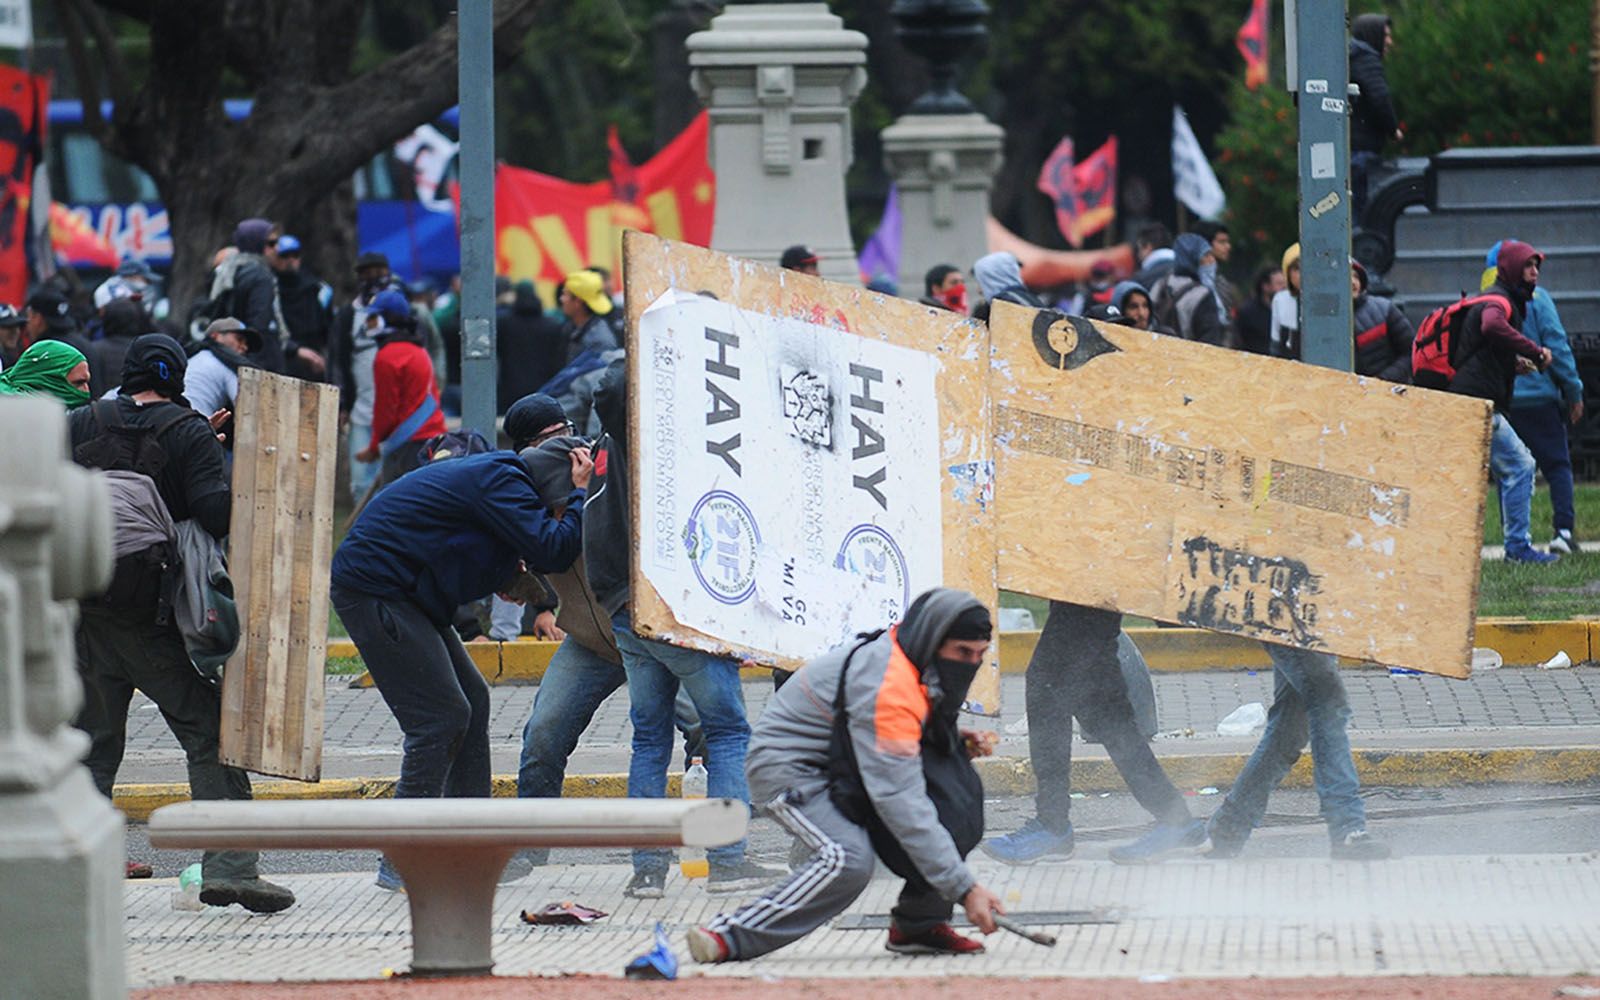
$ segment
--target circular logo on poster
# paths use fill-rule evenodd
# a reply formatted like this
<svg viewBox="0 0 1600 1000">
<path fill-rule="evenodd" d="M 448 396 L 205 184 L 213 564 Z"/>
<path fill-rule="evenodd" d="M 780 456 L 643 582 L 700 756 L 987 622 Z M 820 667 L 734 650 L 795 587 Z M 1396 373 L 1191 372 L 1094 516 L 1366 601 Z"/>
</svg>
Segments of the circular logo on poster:
<svg viewBox="0 0 1600 1000">
<path fill-rule="evenodd" d="M 685 549 L 700 585 L 715 599 L 726 604 L 738 604 L 748 599 L 755 590 L 757 552 L 760 542 L 760 534 L 753 514 L 739 498 L 725 491 L 717 490 L 706 494 L 694 506 L 684 530 Z"/>
<path fill-rule="evenodd" d="M 895 621 L 910 603 L 910 586 L 908 568 L 902 551 L 890 534 L 875 525 L 858 525 L 847 533 L 836 556 L 835 567 L 867 578 L 892 593 L 899 595 L 899 607 L 884 609 L 891 612 Z"/>
</svg>

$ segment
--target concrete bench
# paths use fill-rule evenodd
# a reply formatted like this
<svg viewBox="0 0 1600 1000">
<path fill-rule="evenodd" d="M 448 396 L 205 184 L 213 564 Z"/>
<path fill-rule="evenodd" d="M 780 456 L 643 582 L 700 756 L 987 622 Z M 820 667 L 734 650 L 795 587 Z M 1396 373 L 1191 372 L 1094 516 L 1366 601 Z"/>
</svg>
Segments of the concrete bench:
<svg viewBox="0 0 1600 1000">
<path fill-rule="evenodd" d="M 499 875 L 516 850 L 532 847 L 711 847 L 733 843 L 745 836 L 750 812 L 742 802 L 726 799 L 406 799 L 398 800 L 254 801 L 183 802 L 154 811 L 148 824 L 151 845 L 158 848 L 328 849 L 347 848 L 380 849 L 404 878 L 412 924 L 414 973 L 421 975 L 485 974 L 492 969 L 492 908 Z"/>
</svg>

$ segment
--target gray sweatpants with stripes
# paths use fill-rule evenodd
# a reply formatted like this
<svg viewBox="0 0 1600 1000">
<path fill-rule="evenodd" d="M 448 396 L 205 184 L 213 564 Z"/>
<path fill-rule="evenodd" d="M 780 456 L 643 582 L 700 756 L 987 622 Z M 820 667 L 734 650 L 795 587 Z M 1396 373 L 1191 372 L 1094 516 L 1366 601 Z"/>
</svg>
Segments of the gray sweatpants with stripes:
<svg viewBox="0 0 1600 1000">
<path fill-rule="evenodd" d="M 764 802 L 770 815 L 811 850 L 810 860 L 787 879 L 760 898 L 731 913 L 719 914 L 706 925 L 727 940 L 732 959 L 750 959 L 766 954 L 803 937 L 843 911 L 868 887 L 877 862 L 867 830 L 844 817 L 830 799 L 825 775 L 801 779 L 778 791 L 760 788 L 758 778 L 752 774 L 752 801 Z M 950 919 L 954 905 L 927 886 L 908 883 L 892 913 L 895 924 L 906 932 L 917 933 Z"/>
</svg>

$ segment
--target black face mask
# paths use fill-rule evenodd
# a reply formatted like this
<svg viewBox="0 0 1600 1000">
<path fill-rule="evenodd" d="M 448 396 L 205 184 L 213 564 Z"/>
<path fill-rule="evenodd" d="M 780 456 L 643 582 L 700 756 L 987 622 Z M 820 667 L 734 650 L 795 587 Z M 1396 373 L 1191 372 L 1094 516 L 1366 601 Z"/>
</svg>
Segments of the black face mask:
<svg viewBox="0 0 1600 1000">
<path fill-rule="evenodd" d="M 938 657 L 934 661 L 934 669 L 939 682 L 941 697 L 935 711 L 938 716 L 953 722 L 956 718 L 980 666 L 960 660 Z"/>
</svg>

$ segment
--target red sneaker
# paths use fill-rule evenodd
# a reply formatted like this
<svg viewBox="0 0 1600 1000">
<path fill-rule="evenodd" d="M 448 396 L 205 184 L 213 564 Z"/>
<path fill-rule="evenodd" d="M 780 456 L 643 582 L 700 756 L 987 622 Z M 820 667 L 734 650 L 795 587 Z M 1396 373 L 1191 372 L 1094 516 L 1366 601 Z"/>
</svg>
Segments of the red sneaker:
<svg viewBox="0 0 1600 1000">
<path fill-rule="evenodd" d="M 925 931 L 912 935 L 891 924 L 886 947 L 889 951 L 903 954 L 946 955 L 965 955 L 982 953 L 986 950 L 982 942 L 957 933 L 949 923 L 941 923 Z"/>
<path fill-rule="evenodd" d="M 730 950 L 725 938 L 720 934 L 703 927 L 694 927 L 687 932 L 686 943 L 693 958 L 698 962 L 704 964 L 714 964 L 728 961 L 730 957 Z"/>
<path fill-rule="evenodd" d="M 147 879 L 153 876 L 152 866 L 147 863 L 134 861 L 125 861 L 125 879 Z"/>
</svg>

